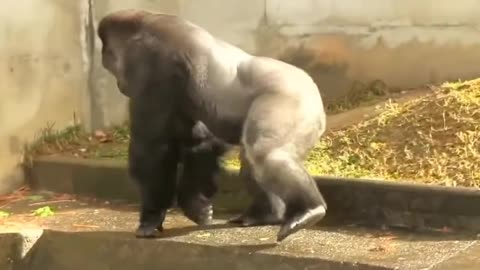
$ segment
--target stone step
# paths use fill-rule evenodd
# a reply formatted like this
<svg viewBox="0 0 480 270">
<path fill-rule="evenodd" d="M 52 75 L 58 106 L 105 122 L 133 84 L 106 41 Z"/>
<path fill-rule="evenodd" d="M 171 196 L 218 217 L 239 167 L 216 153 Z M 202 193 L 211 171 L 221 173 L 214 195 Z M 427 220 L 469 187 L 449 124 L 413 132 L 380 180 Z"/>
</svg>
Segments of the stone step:
<svg viewBox="0 0 480 270">
<path fill-rule="evenodd" d="M 436 233 L 424 234 L 401 231 L 378 230 L 354 226 L 322 226 L 300 231 L 280 243 L 274 241 L 279 227 L 272 226 L 245 228 L 234 227 L 225 224 L 226 216 L 217 215 L 214 225 L 198 227 L 174 209 L 168 213 L 163 234 L 157 239 L 135 239 L 133 232 L 137 224 L 136 207 L 119 203 L 77 199 L 66 202 L 47 201 L 43 204 L 51 206 L 55 215 L 42 218 L 28 214 L 42 203 L 14 202 L 4 209 L 13 214 L 0 223 L 0 252 L 0 267 L 7 270 L 92 270 L 113 269 L 117 270 L 144 269 L 174 269 L 243 270 L 270 269 L 375 270 L 379 269 L 418 270 L 425 269 L 448 270 L 476 270 L 480 264 L 480 245 L 475 235 L 452 233 Z"/>
</svg>

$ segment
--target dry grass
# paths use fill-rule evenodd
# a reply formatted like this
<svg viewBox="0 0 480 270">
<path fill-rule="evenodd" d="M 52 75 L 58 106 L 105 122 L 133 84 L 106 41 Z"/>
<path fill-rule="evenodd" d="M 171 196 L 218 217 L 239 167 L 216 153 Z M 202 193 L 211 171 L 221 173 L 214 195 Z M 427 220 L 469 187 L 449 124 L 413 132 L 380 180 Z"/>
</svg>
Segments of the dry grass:
<svg viewBox="0 0 480 270">
<path fill-rule="evenodd" d="M 380 178 L 390 180 L 413 180 L 417 182 L 434 183 L 439 185 L 476 187 L 480 186 L 480 79 L 470 81 L 453 83 L 445 83 L 432 94 L 400 105 L 390 103 L 380 115 L 370 120 L 349 128 L 329 134 L 322 139 L 312 152 L 306 163 L 310 172 L 317 174 L 364 178 Z"/>
<path fill-rule="evenodd" d="M 40 156 L 58 154 L 80 158 L 105 158 L 126 159 L 129 137 L 128 124 L 123 125 L 114 127 L 106 131 L 97 131 L 92 134 L 86 132 L 79 126 L 72 126 L 62 130 L 55 130 L 51 124 L 40 131 L 37 139 L 31 144 L 25 147 L 27 161 L 36 156 Z"/>
</svg>

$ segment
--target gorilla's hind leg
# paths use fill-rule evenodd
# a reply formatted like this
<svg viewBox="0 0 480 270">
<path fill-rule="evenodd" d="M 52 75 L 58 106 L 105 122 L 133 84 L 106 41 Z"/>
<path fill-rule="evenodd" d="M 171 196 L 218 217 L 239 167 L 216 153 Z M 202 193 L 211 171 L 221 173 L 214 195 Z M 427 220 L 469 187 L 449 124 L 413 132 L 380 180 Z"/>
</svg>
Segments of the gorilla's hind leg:
<svg viewBox="0 0 480 270">
<path fill-rule="evenodd" d="M 302 229 L 316 224 L 325 216 L 327 208 L 326 202 L 318 189 L 314 180 L 298 162 L 286 157 L 278 157 L 283 155 L 273 151 L 265 161 L 263 169 L 264 173 L 262 180 L 264 184 L 273 190 L 286 200 L 287 206 L 285 217 L 285 221 L 277 235 L 277 241 L 281 241 L 290 235 Z"/>
<path fill-rule="evenodd" d="M 270 192 L 264 191 L 254 178 L 251 166 L 245 156 L 243 148 L 240 154 L 241 165 L 240 176 L 244 182 L 250 195 L 253 197 L 253 201 L 244 213 L 239 216 L 229 220 L 229 223 L 236 224 L 244 227 L 270 225 L 277 225 L 282 223 L 285 211 L 285 205 L 281 198 Z"/>
<path fill-rule="evenodd" d="M 257 99 L 252 106 L 247 117 L 243 132 L 242 143 L 245 149 L 246 158 L 253 167 L 254 176 L 263 190 L 277 195 L 287 205 L 281 228 L 277 236 L 278 242 L 301 229 L 308 227 L 320 221 L 326 215 L 327 205 L 315 182 L 302 165 L 302 160 L 313 146 L 323 131 L 321 105 L 305 100 L 300 100 L 290 96 L 272 95 L 266 95 Z"/>
</svg>

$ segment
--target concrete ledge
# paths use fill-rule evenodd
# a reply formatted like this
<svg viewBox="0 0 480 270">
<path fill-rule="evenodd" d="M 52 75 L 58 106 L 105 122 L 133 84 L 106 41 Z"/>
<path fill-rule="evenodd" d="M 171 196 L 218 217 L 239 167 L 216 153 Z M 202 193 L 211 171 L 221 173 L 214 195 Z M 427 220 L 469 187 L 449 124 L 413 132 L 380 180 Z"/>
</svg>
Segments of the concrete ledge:
<svg viewBox="0 0 480 270">
<path fill-rule="evenodd" d="M 0 224 L 0 241 L 0 270 L 52 270 L 109 269 L 124 270 L 137 268 L 144 269 L 206 269 L 210 270 L 225 269 L 286 269 L 361 270 L 410 270 L 433 269 L 442 270 L 459 269 L 472 270 L 478 268 L 480 243 L 475 236 L 461 233 L 446 234 L 442 233 L 426 234 L 403 231 L 387 231 L 355 226 L 339 226 L 310 228 L 298 232 L 280 244 L 275 242 L 278 226 L 238 227 L 226 224 L 226 219 L 215 219 L 212 225 L 198 226 L 191 222 L 181 212 L 170 210 L 165 221 L 165 230 L 158 239 L 136 239 L 133 233 L 138 216 L 134 208 L 118 203 L 111 203 L 107 206 L 102 202 L 78 199 L 68 202 L 57 208 L 55 215 L 39 221 L 37 217 L 20 215 L 38 207 L 21 201 L 11 203 L 12 216 Z"/>
<path fill-rule="evenodd" d="M 12 270 L 17 269 L 23 265 L 23 260 L 32 247 L 36 244 L 37 240 L 40 238 L 43 231 L 41 230 L 27 230 L 23 232 L 7 232 L 3 231 L 0 235 L 0 269 L 5 270 Z"/>
<path fill-rule="evenodd" d="M 225 248 L 166 239 L 162 240 L 144 241 L 133 238 L 131 234 L 104 232 L 92 232 L 74 233 L 54 231 L 45 231 L 37 245 L 25 260 L 22 269 L 39 270 L 47 269 L 52 270 L 64 270 L 66 266 L 69 270 L 100 269 L 112 269 L 123 270 L 140 268 L 141 269 L 168 269 L 185 270 L 195 269 L 222 270 L 229 269 L 233 270 L 278 269 L 287 270 L 291 269 L 354 270 L 381 270 L 390 268 L 371 265 L 338 262 L 322 259 L 294 257 L 268 254 L 261 251 L 262 246 L 239 247 Z"/>
<path fill-rule="evenodd" d="M 318 176 L 316 180 L 329 205 L 329 211 L 323 223 L 327 224 L 336 223 L 350 223 L 374 226 L 385 226 L 418 230 L 420 231 L 448 227 L 452 229 L 470 231 L 474 233 L 480 232 L 480 191 L 475 189 L 459 188 L 452 188 L 371 180 L 346 179 L 323 177 Z M 125 200 L 135 202 L 139 199 L 135 186 L 128 176 L 125 162 L 108 160 L 91 160 L 56 157 L 42 157 L 34 161 L 28 172 L 32 186 L 37 189 L 91 196 L 112 200 Z M 220 191 L 216 198 L 215 205 L 216 210 L 231 212 L 239 211 L 245 207 L 249 200 L 242 183 L 235 172 L 225 171 L 218 176 Z"/>
<path fill-rule="evenodd" d="M 44 230 L 42 236 L 24 257 L 18 257 L 14 265 L 1 269 L 12 270 L 59 270 L 110 269 L 123 270 L 139 268 L 144 269 L 167 269 L 188 270 L 192 269 L 219 270 L 229 269 L 234 270 L 278 269 L 287 270 L 293 269 L 326 270 L 415 270 L 426 269 L 449 270 L 457 269 L 468 270 L 478 269 L 479 260 L 478 251 L 480 247 L 479 243 L 474 241 L 464 242 L 457 240 L 457 244 L 439 241 L 425 249 L 420 245 L 410 246 L 411 249 L 405 249 L 410 245 L 406 242 L 397 243 L 402 251 L 397 254 L 385 255 L 380 259 L 374 252 L 355 259 L 358 255 L 348 254 L 346 260 L 337 254 L 342 250 L 332 252 L 328 244 L 333 239 L 325 239 L 327 245 L 324 253 L 308 254 L 308 246 L 303 250 L 292 251 L 293 247 L 271 243 L 237 243 L 239 239 L 229 239 L 228 234 L 218 229 L 212 231 L 212 240 L 198 238 L 198 233 L 192 232 L 188 235 L 167 237 L 162 239 L 150 240 L 135 239 L 130 233 L 97 231 L 73 232 L 50 230 Z M 408 260 L 402 259 L 401 254 L 410 256 Z M 225 241 L 219 242 L 220 237 L 226 237 Z M 419 238 L 420 243 L 426 239 Z M 428 254 L 418 253 L 420 250 Z M 422 256 L 428 257 L 421 261 Z M 246 237 L 252 237 L 247 232 Z M 442 256 L 436 256 L 437 251 Z"/>
<path fill-rule="evenodd" d="M 21 256 L 20 257 L 21 251 L 22 239 L 21 235 L 14 233 L 8 233 L 6 234 L 0 234 L 0 269 L 8 270 L 12 270 L 15 264 L 20 260 Z"/>
</svg>

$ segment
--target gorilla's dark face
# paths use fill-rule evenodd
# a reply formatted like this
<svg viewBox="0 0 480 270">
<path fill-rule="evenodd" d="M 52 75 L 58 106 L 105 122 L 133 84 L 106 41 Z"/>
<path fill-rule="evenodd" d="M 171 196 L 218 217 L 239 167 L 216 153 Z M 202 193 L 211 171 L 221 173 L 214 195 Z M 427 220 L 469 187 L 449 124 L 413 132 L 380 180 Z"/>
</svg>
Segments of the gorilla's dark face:
<svg viewBox="0 0 480 270">
<path fill-rule="evenodd" d="M 102 51 L 101 49 L 102 57 L 102 64 L 104 68 L 108 71 L 116 78 L 117 86 L 121 93 L 127 96 L 129 96 L 127 89 L 127 85 L 124 74 L 124 70 L 122 67 L 123 58 L 122 60 L 122 48 L 116 48 L 115 46 L 116 42 L 107 36 L 102 38 Z"/>
</svg>

